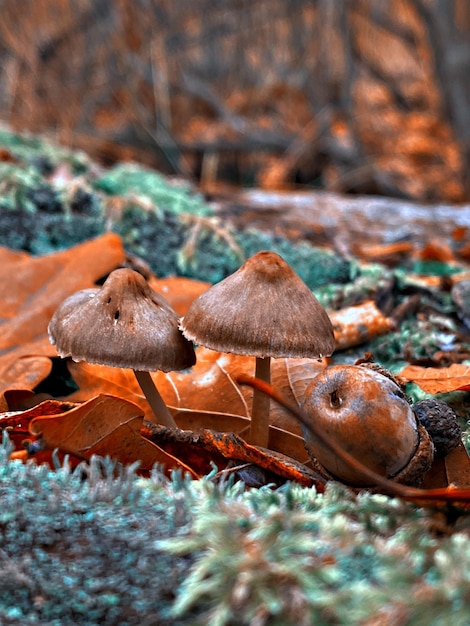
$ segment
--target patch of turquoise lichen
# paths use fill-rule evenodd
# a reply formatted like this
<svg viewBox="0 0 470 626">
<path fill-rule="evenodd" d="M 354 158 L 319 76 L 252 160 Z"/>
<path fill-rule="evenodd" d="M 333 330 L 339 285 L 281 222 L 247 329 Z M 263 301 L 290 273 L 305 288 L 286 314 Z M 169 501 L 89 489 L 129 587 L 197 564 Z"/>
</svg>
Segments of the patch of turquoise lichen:
<svg viewBox="0 0 470 626">
<path fill-rule="evenodd" d="M 5 439 L 0 454 L 0 624 L 34 624 L 45 626 L 68 624 L 92 626 L 100 624 L 118 625 L 179 623 L 168 619 L 176 589 L 184 576 L 191 559 L 177 560 L 158 548 L 155 541 L 177 535 L 190 521 L 189 510 L 175 488 L 169 486 L 157 472 L 148 482 L 148 488 L 138 481 L 132 467 L 119 470 L 108 460 L 97 459 L 73 473 L 65 466 L 53 469 L 7 460 L 8 445 Z"/>
<path fill-rule="evenodd" d="M 85 173 L 90 167 L 92 163 L 88 156 L 84 152 L 77 150 L 72 150 L 61 146 L 40 136 L 29 133 L 16 133 L 4 128 L 0 127 L 0 146 L 5 149 L 16 159 L 25 165 L 44 170 L 48 170 L 57 165 L 66 163 L 71 169 L 74 174 L 79 175 Z"/>
<path fill-rule="evenodd" d="M 458 273 L 461 269 L 461 268 L 452 264 L 434 260 L 415 260 L 410 267 L 410 271 L 421 275 L 444 276 L 449 276 Z"/>
<path fill-rule="evenodd" d="M 109 196 L 126 196 L 143 197 L 150 200 L 156 210 L 163 209 L 175 214 L 187 213 L 194 215 L 207 216 L 213 212 L 200 194 L 191 189 L 188 183 L 181 181 L 170 182 L 167 178 L 155 171 L 133 163 L 122 163 L 111 168 L 93 182 L 93 187 Z"/>
<path fill-rule="evenodd" d="M 426 509 L 389 497 L 365 493 L 357 496 L 340 485 L 331 484 L 323 495 L 291 483 L 275 490 L 267 488 L 245 490 L 240 483 L 215 483 L 210 475 L 199 481 L 185 480 L 177 472 L 170 481 L 155 470 L 150 478 L 137 477 L 134 468 L 118 468 L 108 460 L 96 458 L 88 465 L 72 471 L 65 465 L 53 469 L 8 460 L 10 446 L 5 436 L 0 451 L 0 624 L 99 626 L 168 625 L 250 626 L 262 615 L 265 624 L 292 626 L 316 624 L 346 625 L 379 622 L 385 616 L 401 616 L 397 623 L 428 624 L 464 624 L 468 616 L 470 558 L 469 515 L 460 515 L 452 535 L 440 532 L 442 519 Z"/>
<path fill-rule="evenodd" d="M 154 171 L 136 164 L 119 164 L 107 170 L 101 169 L 80 154 L 54 146 L 40 137 L 17 135 L 0 130 L 0 144 L 15 157 L 16 162 L 0 164 L 0 245 L 25 250 L 34 254 L 45 254 L 72 246 L 110 230 L 120 234 L 127 250 L 144 258 L 158 276 L 179 275 L 214 283 L 236 270 L 245 259 L 261 249 L 273 250 L 284 256 L 312 289 L 346 283 L 360 273 L 354 263 L 330 252 L 315 248 L 304 242 L 292 242 L 282 237 L 255 231 L 237 231 L 216 218 L 210 205 L 186 183 L 171 181 Z M 56 166 L 68 163 L 73 175 L 72 180 L 64 181 L 50 176 Z"/>
</svg>

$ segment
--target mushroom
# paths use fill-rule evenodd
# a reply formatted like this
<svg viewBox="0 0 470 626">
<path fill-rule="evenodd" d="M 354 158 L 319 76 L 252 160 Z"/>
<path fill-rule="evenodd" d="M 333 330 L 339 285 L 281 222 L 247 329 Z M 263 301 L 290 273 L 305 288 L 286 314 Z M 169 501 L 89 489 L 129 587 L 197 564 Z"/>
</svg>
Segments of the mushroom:
<svg viewBox="0 0 470 626">
<path fill-rule="evenodd" d="M 185 369 L 195 364 L 196 358 L 192 344 L 184 338 L 178 327 L 178 316 L 165 299 L 151 289 L 145 279 L 136 271 L 129 269 L 118 269 L 111 272 L 101 288 L 86 289 L 75 293 L 65 300 L 54 313 L 48 327 L 50 342 L 55 345 L 60 357 L 70 356 L 74 361 L 84 361 L 116 367 L 133 369 L 138 382 L 154 413 L 157 423 L 176 428 L 173 417 L 153 382 L 150 371 L 160 370 L 165 372 Z"/>
<path fill-rule="evenodd" d="M 305 412 L 320 429 L 335 440 L 344 450 L 374 472 L 395 481 L 410 485 L 419 485 L 425 474 L 430 469 L 434 456 L 434 446 L 424 426 L 420 424 L 401 389 L 391 378 L 369 368 L 356 365 L 337 365 L 324 370 L 313 379 L 306 390 L 302 406 Z M 303 427 L 307 450 L 316 469 L 327 478 L 335 478 L 353 486 L 367 486 L 362 475 L 353 471 L 351 467 L 320 442 L 310 430 Z"/>
<path fill-rule="evenodd" d="M 261 251 L 249 258 L 237 271 L 213 286 L 194 301 L 181 321 L 180 327 L 186 338 L 214 350 L 256 357 L 255 377 L 270 383 L 270 357 L 288 357 L 320 358 L 331 354 L 335 347 L 333 327 L 325 310 L 307 286 L 282 257 L 272 251 Z M 267 447 L 269 435 L 269 397 L 255 389 L 253 394 L 252 413 L 249 441 L 254 445 Z"/>
</svg>

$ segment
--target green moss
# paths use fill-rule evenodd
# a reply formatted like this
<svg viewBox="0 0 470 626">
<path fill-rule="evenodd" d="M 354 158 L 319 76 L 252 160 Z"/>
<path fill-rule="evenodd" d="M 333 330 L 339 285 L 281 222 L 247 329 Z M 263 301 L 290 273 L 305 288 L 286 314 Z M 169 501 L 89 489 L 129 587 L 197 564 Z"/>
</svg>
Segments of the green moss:
<svg viewBox="0 0 470 626">
<path fill-rule="evenodd" d="M 85 153 L 77 150 L 71 150 L 60 146 L 48 140 L 43 137 L 28 133 L 15 133 L 0 127 L 0 145 L 8 150 L 14 157 L 27 166 L 31 166 L 44 173 L 53 169 L 56 165 L 66 163 L 70 166 L 72 172 L 76 175 L 80 175 L 86 172 L 91 165 L 91 161 Z"/>
<path fill-rule="evenodd" d="M 52 188 L 45 181 L 42 175 L 34 167 L 13 165 L 8 163 L 0 163 L 0 183 L 2 192 L 1 197 L 2 208 L 12 210 L 22 210 L 28 213 L 34 213 L 38 207 L 35 198 L 39 199 L 40 193 L 54 195 Z"/>
<path fill-rule="evenodd" d="M 118 164 L 92 183 L 94 188 L 105 193 L 110 196 L 137 197 L 143 197 L 149 199 L 154 205 L 157 210 L 164 209 L 175 214 L 187 213 L 195 215 L 211 215 L 211 210 L 200 195 L 191 190 L 188 184 L 180 182 L 170 183 L 168 179 L 154 171 L 135 164 Z"/>
<path fill-rule="evenodd" d="M 321 292 L 321 288 L 333 284 L 343 287 L 354 279 L 358 273 L 356 265 L 329 250 L 320 249 L 302 241 L 294 243 L 282 237 L 254 231 L 248 231 L 239 236 L 239 244 L 242 249 L 246 258 L 261 250 L 270 250 L 278 253 L 290 264 L 309 287 L 313 290 L 317 289 Z"/>
<path fill-rule="evenodd" d="M 378 620 L 383 611 L 394 611 L 405 617 L 399 623 L 422 624 L 465 624 L 470 593 L 470 515 L 460 515 L 455 533 L 451 536 L 433 533 L 433 512 L 393 498 L 365 493 L 357 496 L 340 485 L 331 484 L 324 495 L 290 483 L 276 490 L 268 488 L 245 490 L 241 484 L 215 484 L 210 476 L 198 481 L 184 480 L 177 472 L 170 482 L 155 470 L 150 478 L 138 478 L 133 467 L 119 468 L 108 460 L 96 458 L 72 472 L 65 465 L 54 470 L 8 460 L 10 446 L 6 436 L 0 449 L 0 624 L 55 626 L 66 624 L 94 626 L 100 624 L 117 626 L 186 624 L 247 626 L 258 622 L 288 626 L 316 624 L 359 624 L 366 620 Z"/>
<path fill-rule="evenodd" d="M 417 274 L 436 276 L 448 276 L 462 271 L 462 268 L 451 264 L 438 261 L 428 260 L 416 260 L 409 270 Z"/>
<path fill-rule="evenodd" d="M 367 300 L 373 300 L 379 303 L 392 291 L 395 278 L 393 271 L 379 264 L 367 264 L 352 260 L 346 266 L 343 261 L 343 279 L 347 275 L 345 269 L 349 274 L 349 280 L 334 280 L 335 274 L 331 275 L 325 274 L 325 279 L 316 293 L 318 299 L 326 308 L 337 309 L 356 305 Z M 334 254 L 337 264 L 341 259 Z M 322 272 L 322 266 L 320 262 L 318 271 Z"/>
<path fill-rule="evenodd" d="M 61 249 L 67 248 L 99 235 L 104 231 L 104 219 L 80 215 L 65 216 L 61 213 L 46 214 L 42 213 L 40 219 L 36 214 L 21 210 L 13 211 L 3 210 L 0 204 L 0 240 L 2 245 L 15 249 L 21 249 L 33 254 L 49 254 Z"/>
<path fill-rule="evenodd" d="M 328 251 L 317 249 L 304 242 L 293 243 L 282 237 L 254 231 L 238 232 L 211 216 L 212 210 L 200 195 L 181 183 L 172 183 L 158 173 L 134 164 L 119 164 L 96 179 L 92 170 L 85 170 L 80 178 L 75 179 L 73 191 L 50 180 L 48 176 L 61 159 L 70 161 L 72 153 L 58 149 L 37 138 L 0 132 L 0 141 L 18 158 L 19 163 L 0 163 L 0 183 L 2 190 L 2 208 L 7 209 L 0 212 L 0 244 L 36 254 L 45 254 L 72 246 L 103 233 L 107 227 L 120 235 L 127 250 L 144 258 L 159 276 L 180 275 L 215 283 L 236 270 L 244 260 L 259 250 L 273 250 L 284 256 L 312 289 L 327 285 L 348 283 L 356 271 L 351 263 Z M 122 210 L 114 214 L 107 209 L 110 198 L 118 199 Z"/>
<path fill-rule="evenodd" d="M 167 619 L 176 589 L 184 576 L 191 559 L 176 560 L 156 546 L 156 540 L 176 534 L 191 519 L 185 503 L 180 507 L 181 496 L 158 474 L 144 484 L 137 479 L 132 468 L 117 470 L 110 461 L 95 459 L 90 466 L 71 473 L 65 466 L 56 470 L 13 462 L 0 464 L 0 530 L 0 623 L 37 624 L 43 626 L 68 624 L 92 626 L 96 624 L 122 625 L 143 624 L 173 624 L 174 620 Z"/>
</svg>

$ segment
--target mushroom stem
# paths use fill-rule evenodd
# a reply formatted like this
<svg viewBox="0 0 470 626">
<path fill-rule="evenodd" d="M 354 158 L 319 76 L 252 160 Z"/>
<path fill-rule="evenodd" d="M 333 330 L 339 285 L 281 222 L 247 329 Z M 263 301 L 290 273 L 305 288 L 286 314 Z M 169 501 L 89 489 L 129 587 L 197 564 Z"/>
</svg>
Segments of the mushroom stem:
<svg viewBox="0 0 470 626">
<path fill-rule="evenodd" d="M 253 394 L 251 423 L 249 441 L 253 445 L 267 448 L 269 437 L 269 421 L 270 399 L 267 395 L 255 388 Z M 270 357 L 261 358 L 256 357 L 255 377 L 269 384 L 270 384 Z"/>
<path fill-rule="evenodd" d="M 174 428 L 178 428 L 167 406 L 163 400 L 148 371 L 134 370 L 135 376 L 155 416 L 155 423 Z"/>
</svg>

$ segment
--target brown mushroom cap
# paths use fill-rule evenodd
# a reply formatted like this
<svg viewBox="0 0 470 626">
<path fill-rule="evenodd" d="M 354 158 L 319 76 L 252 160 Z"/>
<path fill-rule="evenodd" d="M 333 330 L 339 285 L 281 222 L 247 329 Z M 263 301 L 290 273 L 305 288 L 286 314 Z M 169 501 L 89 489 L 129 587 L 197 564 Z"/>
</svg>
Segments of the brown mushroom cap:
<svg viewBox="0 0 470 626">
<path fill-rule="evenodd" d="M 59 355 L 63 357 L 69 356 L 74 360 L 144 371 L 164 371 L 181 370 L 194 365 L 196 358 L 192 344 L 184 338 L 178 327 L 178 316 L 164 298 L 154 292 L 140 274 L 130 269 L 117 269 L 111 273 L 101 288 L 82 290 L 67 298 L 58 308 L 51 319 L 48 330 L 51 343 L 55 344 Z"/>
<path fill-rule="evenodd" d="M 258 357 L 314 357 L 331 354 L 335 347 L 333 328 L 327 313 L 307 286 L 281 256 L 271 251 L 262 251 L 252 256 L 234 273 L 212 287 L 193 302 L 180 324 L 184 335 L 189 339 L 214 350 Z"/>
</svg>

